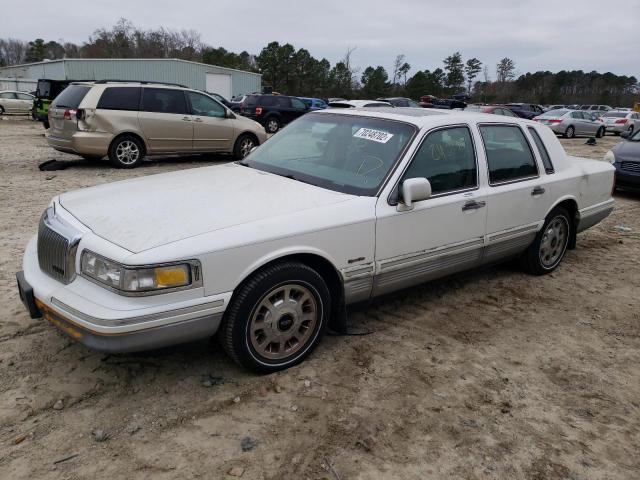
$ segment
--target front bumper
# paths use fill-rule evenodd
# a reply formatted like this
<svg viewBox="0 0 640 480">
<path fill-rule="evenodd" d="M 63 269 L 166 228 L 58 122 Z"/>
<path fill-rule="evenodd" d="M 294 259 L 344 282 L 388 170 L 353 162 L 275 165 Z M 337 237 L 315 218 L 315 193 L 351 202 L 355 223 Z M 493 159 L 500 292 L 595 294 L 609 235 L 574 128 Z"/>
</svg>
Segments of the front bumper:
<svg viewBox="0 0 640 480">
<path fill-rule="evenodd" d="M 231 293 L 204 297 L 202 288 L 147 297 L 124 297 L 108 290 L 80 276 L 66 285 L 46 275 L 39 267 L 35 237 L 28 243 L 23 262 L 23 271 L 16 274 L 20 296 L 32 319 L 42 317 L 73 339 L 93 349 L 109 352 L 126 352 L 148 350 L 212 336 L 218 329 Z"/>
<path fill-rule="evenodd" d="M 622 169 L 621 163 L 617 162 L 614 165 L 616 169 L 616 186 L 625 187 L 636 188 L 640 188 L 640 171 L 631 171 L 627 169 Z"/>
</svg>

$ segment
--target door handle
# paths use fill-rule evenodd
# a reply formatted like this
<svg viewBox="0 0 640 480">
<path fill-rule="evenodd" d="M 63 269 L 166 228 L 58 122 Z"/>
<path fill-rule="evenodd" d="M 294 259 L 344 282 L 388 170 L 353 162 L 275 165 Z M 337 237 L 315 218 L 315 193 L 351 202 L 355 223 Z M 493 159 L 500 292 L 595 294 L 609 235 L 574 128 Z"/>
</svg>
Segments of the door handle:
<svg viewBox="0 0 640 480">
<path fill-rule="evenodd" d="M 204 121 L 200 118 L 196 118 L 194 121 L 200 123 Z"/>
<path fill-rule="evenodd" d="M 534 196 L 540 195 L 544 194 L 546 190 L 543 187 L 537 186 L 531 191 L 531 195 Z"/>
<path fill-rule="evenodd" d="M 487 202 L 483 201 L 477 201 L 473 200 L 465 203 L 462 207 L 462 211 L 473 210 L 479 209 L 485 207 Z"/>
<path fill-rule="evenodd" d="M 191 118 L 186 116 L 181 119 L 184 121 L 191 121 Z"/>
</svg>

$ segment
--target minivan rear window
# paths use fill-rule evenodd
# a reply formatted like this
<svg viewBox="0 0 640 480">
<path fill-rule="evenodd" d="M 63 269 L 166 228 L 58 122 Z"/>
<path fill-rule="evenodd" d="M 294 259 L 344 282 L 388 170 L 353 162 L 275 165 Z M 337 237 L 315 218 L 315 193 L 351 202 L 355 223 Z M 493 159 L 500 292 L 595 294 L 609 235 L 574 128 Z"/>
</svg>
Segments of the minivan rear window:
<svg viewBox="0 0 640 480">
<path fill-rule="evenodd" d="M 80 85 L 69 85 L 57 96 L 53 102 L 53 107 L 72 108 L 77 108 L 90 89 L 90 86 Z"/>
<path fill-rule="evenodd" d="M 136 111 L 139 109 L 141 87 L 108 87 L 103 92 L 97 105 L 97 109 L 117 110 Z"/>
</svg>

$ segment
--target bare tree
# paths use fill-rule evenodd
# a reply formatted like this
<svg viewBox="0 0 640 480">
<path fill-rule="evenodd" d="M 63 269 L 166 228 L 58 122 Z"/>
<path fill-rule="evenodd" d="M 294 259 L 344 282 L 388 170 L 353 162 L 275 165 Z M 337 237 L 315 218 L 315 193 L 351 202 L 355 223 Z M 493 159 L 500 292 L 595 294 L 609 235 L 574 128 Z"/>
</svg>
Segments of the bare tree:
<svg viewBox="0 0 640 480">
<path fill-rule="evenodd" d="M 394 64 L 392 81 L 392 85 L 395 85 L 401 74 L 400 69 L 405 62 L 405 55 L 403 54 L 398 54 L 395 59 Z"/>
<path fill-rule="evenodd" d="M 27 43 L 17 39 L 8 38 L 6 39 L 0 39 L 0 63 L 3 62 L 7 65 L 13 65 L 23 63 L 26 55 L 27 47 Z"/>
</svg>

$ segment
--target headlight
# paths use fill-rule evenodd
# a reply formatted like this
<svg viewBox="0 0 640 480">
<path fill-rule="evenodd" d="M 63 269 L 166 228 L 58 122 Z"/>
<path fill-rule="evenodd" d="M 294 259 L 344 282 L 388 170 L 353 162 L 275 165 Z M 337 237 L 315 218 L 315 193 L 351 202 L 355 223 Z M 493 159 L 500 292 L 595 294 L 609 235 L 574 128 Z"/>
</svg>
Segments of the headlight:
<svg viewBox="0 0 640 480">
<path fill-rule="evenodd" d="M 148 294 L 161 293 L 167 290 L 193 288 L 201 285 L 200 268 L 199 262 L 192 260 L 187 262 L 137 267 L 123 265 L 103 257 L 88 250 L 84 250 L 81 257 L 81 273 L 90 278 L 125 295 L 130 294 Z"/>
<path fill-rule="evenodd" d="M 612 164 L 616 163 L 615 162 L 615 157 L 614 153 L 610 150 L 604 155 L 604 161 L 606 161 Z"/>
</svg>

